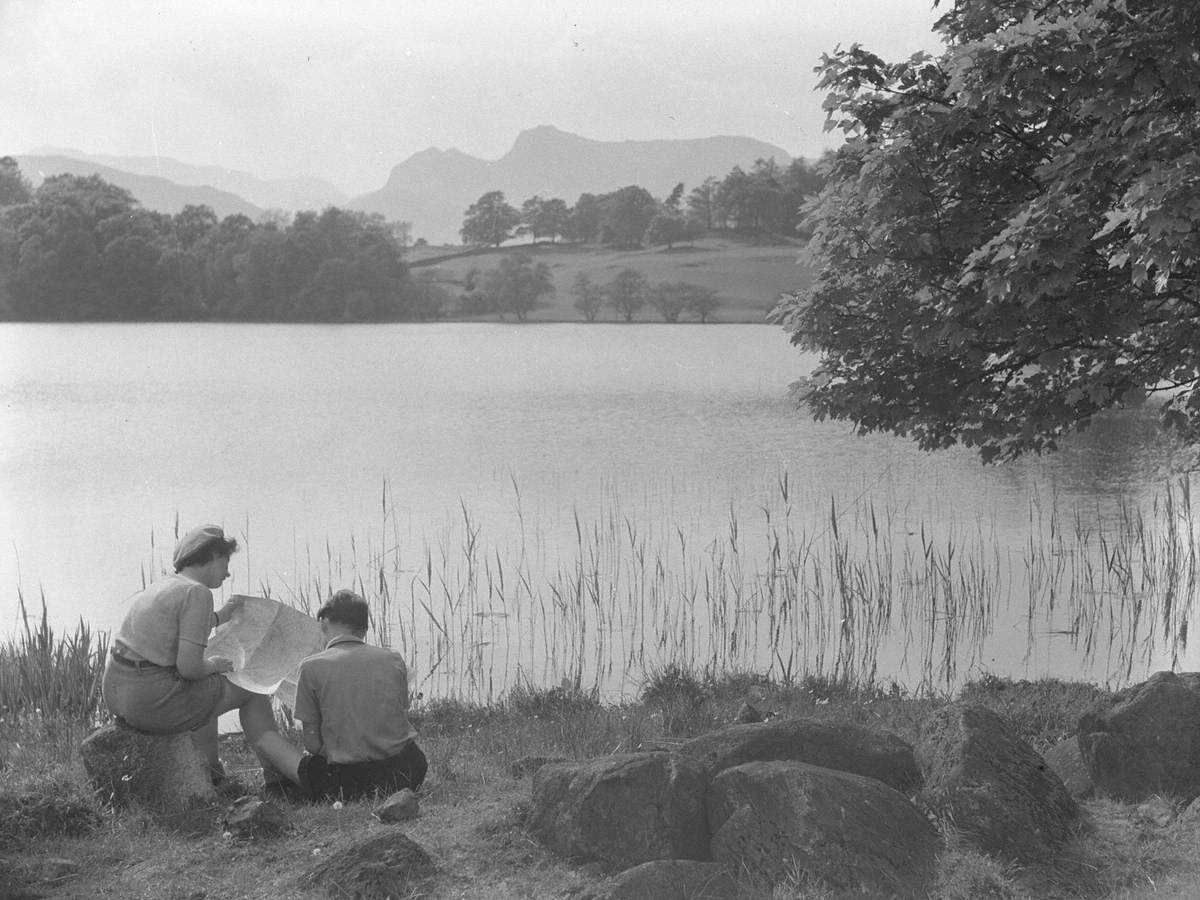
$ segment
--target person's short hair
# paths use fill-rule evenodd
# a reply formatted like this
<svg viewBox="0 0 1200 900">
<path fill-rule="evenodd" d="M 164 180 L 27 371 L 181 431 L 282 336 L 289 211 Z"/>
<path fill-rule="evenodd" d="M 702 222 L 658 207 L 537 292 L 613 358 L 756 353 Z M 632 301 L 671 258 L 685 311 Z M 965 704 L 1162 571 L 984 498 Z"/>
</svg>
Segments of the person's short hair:
<svg viewBox="0 0 1200 900">
<path fill-rule="evenodd" d="M 191 529 L 179 542 L 174 552 L 173 561 L 175 571 L 179 572 L 191 565 L 204 565 L 218 557 L 230 558 L 239 546 L 237 540 L 232 538 L 226 538 L 220 526 L 206 525 Z"/>
<path fill-rule="evenodd" d="M 357 632 L 366 632 L 369 625 L 369 606 L 366 600 L 355 592 L 343 589 L 336 592 L 322 605 L 317 614 L 317 620 L 327 619 L 331 622 L 349 627 Z"/>
</svg>

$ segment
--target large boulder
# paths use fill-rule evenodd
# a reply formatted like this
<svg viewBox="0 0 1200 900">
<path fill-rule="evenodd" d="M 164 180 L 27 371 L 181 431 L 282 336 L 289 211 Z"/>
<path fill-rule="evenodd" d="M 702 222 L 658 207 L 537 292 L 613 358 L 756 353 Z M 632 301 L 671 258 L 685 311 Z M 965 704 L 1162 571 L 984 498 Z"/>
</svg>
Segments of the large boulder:
<svg viewBox="0 0 1200 900">
<path fill-rule="evenodd" d="M 821 880 L 841 896 L 925 897 L 930 886 L 941 841 L 935 829 L 908 797 L 873 778 L 792 761 L 751 762 L 721 771 L 711 783 L 707 804 L 713 860 L 746 872 L 753 878 L 778 883 L 799 872 Z"/>
<path fill-rule="evenodd" d="M 920 775 L 911 746 L 893 734 L 846 723 L 823 722 L 810 719 L 777 719 L 760 723 L 732 725 L 687 741 L 678 749 L 681 754 L 698 759 L 710 775 L 752 761 L 797 761 L 874 778 L 902 792 L 912 791 L 920 784 Z"/>
<path fill-rule="evenodd" d="M 580 895 L 580 900 L 724 900 L 736 896 L 736 881 L 719 863 L 689 860 L 653 860 L 627 870 L 601 884 L 586 890 Z"/>
<path fill-rule="evenodd" d="M 1063 782 L 1069 793 L 1077 799 L 1088 799 L 1094 794 L 1095 786 L 1082 756 L 1077 738 L 1072 736 L 1056 744 L 1041 754 L 1045 762 Z"/>
<path fill-rule="evenodd" d="M 1060 778 L 1028 744 L 1014 735 L 1010 726 L 998 714 L 985 707 L 956 702 L 941 709 L 926 722 L 915 752 L 926 781 L 919 800 L 935 815 L 981 851 L 1021 863 L 1037 862 L 1051 855 L 1073 835 L 1079 809 Z"/>
<path fill-rule="evenodd" d="M 530 831 L 555 852 L 578 861 L 598 861 L 624 868 L 655 859 L 708 859 L 708 837 L 704 814 L 704 798 L 708 780 L 698 761 L 666 753 L 654 752 L 617 755 L 575 762 L 552 763 L 539 768 L 534 776 L 531 807 L 527 821 Z"/>
<path fill-rule="evenodd" d="M 297 877 L 301 888 L 323 890 L 328 896 L 355 900 L 383 900 L 395 897 L 426 896 L 422 889 L 437 872 L 434 862 L 424 848 L 401 832 L 390 830 L 364 839 L 354 839 L 322 849 L 319 859 Z"/>
<path fill-rule="evenodd" d="M 1168 794 L 1185 802 L 1200 795 L 1200 673 L 1176 674 L 1164 671 L 1154 674 L 1146 681 L 1096 703 L 1080 718 L 1077 738 L 1084 762 L 1098 791 L 1123 801 L 1139 801 L 1155 794 Z"/>
<path fill-rule="evenodd" d="M 83 740 L 80 747 L 82 761 L 90 783 L 101 799 L 118 807 L 136 804 L 153 812 L 175 814 L 214 805 L 216 796 L 208 763 L 189 735 L 151 735 L 136 731 L 122 724 L 113 723 L 100 728 Z"/>
</svg>

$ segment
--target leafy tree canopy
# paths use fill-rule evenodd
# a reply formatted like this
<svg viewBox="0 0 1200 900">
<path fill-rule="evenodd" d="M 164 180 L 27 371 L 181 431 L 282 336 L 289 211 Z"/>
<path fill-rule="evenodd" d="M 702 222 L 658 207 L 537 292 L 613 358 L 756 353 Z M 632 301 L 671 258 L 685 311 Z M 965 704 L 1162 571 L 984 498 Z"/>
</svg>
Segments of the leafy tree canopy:
<svg viewBox="0 0 1200 900">
<path fill-rule="evenodd" d="M 816 416 L 851 420 L 861 430 L 911 435 L 927 450 L 961 443 L 978 449 L 985 461 L 1052 449 L 1063 434 L 1086 425 L 1098 412 L 1161 395 L 1163 423 L 1200 443 L 1200 205 L 1200 4 L 1188 0 L 957 0 L 935 26 L 947 45 L 941 54 L 888 63 L 857 45 L 825 57 L 820 68 L 830 126 L 844 130 L 847 140 L 830 165 L 826 187 L 806 207 L 810 260 L 818 273 L 810 290 L 782 299 L 773 317 L 791 331 L 793 343 L 822 355 L 803 393 Z"/>
<path fill-rule="evenodd" d="M 530 257 L 522 252 L 504 257 L 497 268 L 488 271 L 483 278 L 483 291 L 490 301 L 490 305 L 502 315 L 509 313 L 515 314 L 519 321 L 525 321 L 530 310 L 534 308 L 542 297 L 554 293 L 554 284 L 548 265 L 543 262 L 534 263 Z"/>
<path fill-rule="evenodd" d="M 460 231 L 464 244 L 471 246 L 492 246 L 499 247 L 503 242 L 512 238 L 515 229 L 521 222 L 521 213 L 506 201 L 504 193 L 500 191 L 492 191 L 484 194 L 466 210 Z"/>
</svg>

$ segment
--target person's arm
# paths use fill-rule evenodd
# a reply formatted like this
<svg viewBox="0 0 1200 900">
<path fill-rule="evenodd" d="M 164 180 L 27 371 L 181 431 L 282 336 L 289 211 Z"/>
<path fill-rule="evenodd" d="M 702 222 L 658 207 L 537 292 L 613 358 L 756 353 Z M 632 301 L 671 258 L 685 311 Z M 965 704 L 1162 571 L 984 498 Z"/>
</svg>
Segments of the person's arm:
<svg viewBox="0 0 1200 900">
<path fill-rule="evenodd" d="M 314 755 L 319 754 L 323 747 L 320 728 L 321 720 L 319 705 L 312 683 L 312 672 L 305 661 L 300 667 L 298 678 L 296 697 L 293 711 L 296 718 L 302 721 L 302 738 L 304 749 Z"/>
<path fill-rule="evenodd" d="M 242 595 L 233 595 L 221 608 L 213 613 L 213 628 L 228 622 L 240 611 L 244 608 L 246 597 Z"/>
<path fill-rule="evenodd" d="M 207 603 L 200 597 L 194 597 L 184 604 L 179 623 L 179 640 L 175 665 L 179 675 L 188 680 L 199 680 L 211 674 L 233 671 L 232 661 L 224 657 L 215 656 L 206 658 L 204 654 L 212 624 L 213 608 L 211 591 L 206 588 L 200 588 L 207 597 Z"/>
<path fill-rule="evenodd" d="M 320 721 L 312 722 L 305 720 L 303 723 L 303 746 L 306 751 L 313 755 L 317 755 L 321 752 L 323 745 L 320 730 Z"/>
</svg>

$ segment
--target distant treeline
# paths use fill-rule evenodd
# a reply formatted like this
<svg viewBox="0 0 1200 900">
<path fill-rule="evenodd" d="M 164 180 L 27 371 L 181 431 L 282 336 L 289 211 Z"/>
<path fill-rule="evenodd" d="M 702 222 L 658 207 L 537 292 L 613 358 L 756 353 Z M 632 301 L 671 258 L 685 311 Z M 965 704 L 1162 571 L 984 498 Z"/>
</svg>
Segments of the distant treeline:
<svg viewBox="0 0 1200 900">
<path fill-rule="evenodd" d="M 679 183 L 665 200 L 657 200 L 643 187 L 632 185 L 603 195 L 583 193 L 572 207 L 560 198 L 530 197 L 518 209 L 507 202 L 502 191 L 485 193 L 466 211 L 460 232 L 464 244 L 475 246 L 497 246 L 520 235 L 529 235 L 533 241 L 544 238 L 620 246 L 671 246 L 717 230 L 756 234 L 769 233 L 797 236 L 804 198 L 819 191 L 824 184 L 819 168 L 800 158 L 781 168 L 774 159 L 758 160 L 748 173 L 736 166 L 721 180 L 711 176 L 684 196 L 685 184 Z"/>
<path fill-rule="evenodd" d="M 95 176 L 54 175 L 34 190 L 12 157 L 0 157 L 0 318 L 31 321 L 208 321 L 353 322 L 418 320 L 452 314 L 450 292 L 410 276 L 404 261 L 410 228 L 377 215 L 331 207 L 288 217 L 268 214 L 256 222 L 240 214 L 219 219 L 208 206 L 188 206 L 174 216 L 144 209 L 130 193 Z M 682 183 L 662 202 L 635 185 L 604 195 L 583 194 L 572 208 L 560 200 L 532 198 L 518 211 L 507 205 L 501 192 L 486 194 L 467 211 L 463 229 L 464 243 L 477 246 L 498 245 L 516 235 L 628 246 L 672 244 L 713 230 L 730 229 L 795 234 L 802 197 L 820 188 L 820 175 L 801 159 L 784 168 L 761 159 L 749 174 L 736 167 L 722 182 L 710 177 L 684 200 Z M 468 285 L 458 303 L 466 314 L 479 295 Z"/>
</svg>

